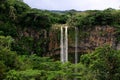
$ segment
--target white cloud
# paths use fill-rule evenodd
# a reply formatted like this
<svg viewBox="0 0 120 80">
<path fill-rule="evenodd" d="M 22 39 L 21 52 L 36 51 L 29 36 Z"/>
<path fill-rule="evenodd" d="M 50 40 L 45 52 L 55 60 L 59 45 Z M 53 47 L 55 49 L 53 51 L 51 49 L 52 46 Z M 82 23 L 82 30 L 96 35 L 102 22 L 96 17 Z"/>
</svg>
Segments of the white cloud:
<svg viewBox="0 0 120 80">
<path fill-rule="evenodd" d="M 52 10 L 71 10 L 69 9 L 84 10 L 97 9 L 101 10 L 102 9 L 111 8 L 109 7 L 119 9 L 120 4 L 120 0 L 24 0 L 24 2 L 25 2 L 33 8 L 45 9 Z"/>
</svg>

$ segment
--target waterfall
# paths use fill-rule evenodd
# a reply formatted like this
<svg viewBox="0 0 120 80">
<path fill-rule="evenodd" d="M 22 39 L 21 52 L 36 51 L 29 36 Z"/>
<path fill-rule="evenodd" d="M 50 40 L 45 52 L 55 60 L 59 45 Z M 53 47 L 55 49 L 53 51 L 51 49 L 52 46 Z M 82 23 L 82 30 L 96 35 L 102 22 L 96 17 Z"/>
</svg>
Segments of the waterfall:
<svg viewBox="0 0 120 80">
<path fill-rule="evenodd" d="M 69 61 L 68 60 L 68 32 L 67 34 L 68 30 L 68 27 L 66 25 L 65 30 L 65 62 Z"/>
<path fill-rule="evenodd" d="M 75 27 L 75 64 L 79 63 L 78 62 L 78 29 L 79 28 Z M 78 71 L 76 67 L 75 69 L 75 73 L 79 72 Z M 74 78 L 74 80 L 77 80 L 77 78 Z"/>
<path fill-rule="evenodd" d="M 79 28 L 75 27 L 75 64 L 79 63 L 78 62 L 78 29 Z"/>
<path fill-rule="evenodd" d="M 64 53 L 63 48 L 64 50 L 63 46 L 64 48 L 63 43 L 64 45 L 63 40 L 63 27 L 61 27 L 61 40 L 60 44 L 61 42 L 60 48 L 61 46 L 61 52 L 60 56 L 61 58 L 61 62 L 64 62 L 64 58 L 63 53 Z"/>
<path fill-rule="evenodd" d="M 67 26 L 65 27 L 61 27 L 61 42 L 60 40 L 61 46 L 60 44 L 61 50 L 60 56 L 61 58 L 61 62 L 63 62 L 64 63 L 68 61 L 68 27 Z"/>
</svg>

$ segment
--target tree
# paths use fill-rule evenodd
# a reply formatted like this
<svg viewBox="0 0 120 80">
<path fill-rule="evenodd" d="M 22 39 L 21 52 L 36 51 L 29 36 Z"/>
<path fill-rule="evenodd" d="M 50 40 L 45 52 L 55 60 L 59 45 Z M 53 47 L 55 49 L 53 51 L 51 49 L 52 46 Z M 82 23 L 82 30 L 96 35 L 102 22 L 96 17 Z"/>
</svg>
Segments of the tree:
<svg viewBox="0 0 120 80">
<path fill-rule="evenodd" d="M 13 40 L 10 36 L 4 37 L 6 36 L 0 36 L 0 79 L 2 80 L 5 76 L 6 72 L 10 70 L 11 69 L 18 69 L 20 64 L 19 63 L 18 58 L 15 52 L 13 51 L 11 51 L 10 47 L 11 49 L 11 44 L 13 41 Z"/>
<path fill-rule="evenodd" d="M 91 76 L 98 80 L 119 80 L 120 78 L 120 51 L 115 50 L 108 46 L 104 46 L 104 47 L 97 48 L 92 54 L 83 55 L 81 59 L 81 61 L 88 69 L 88 71 L 89 69 L 91 73 L 87 75 L 94 74 L 92 75 Z"/>
</svg>

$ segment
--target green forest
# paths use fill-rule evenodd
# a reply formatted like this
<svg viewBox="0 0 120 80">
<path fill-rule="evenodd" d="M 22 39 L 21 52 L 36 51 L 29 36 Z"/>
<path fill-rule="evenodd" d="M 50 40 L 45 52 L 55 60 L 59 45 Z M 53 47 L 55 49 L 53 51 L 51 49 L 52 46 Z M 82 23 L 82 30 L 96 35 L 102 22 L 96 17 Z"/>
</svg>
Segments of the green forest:
<svg viewBox="0 0 120 80">
<path fill-rule="evenodd" d="M 82 80 L 120 80 L 120 50 L 116 49 L 117 44 L 120 44 L 120 10 L 118 10 L 110 8 L 103 10 L 94 10 L 78 11 L 74 10 L 62 11 L 56 11 L 42 10 L 34 8 L 32 8 L 22 1 L 20 0 L 0 0 L 0 80 L 75 80 L 73 79 Z M 83 41 L 87 40 L 86 39 L 95 28 L 97 26 L 101 26 L 102 29 L 105 26 L 110 26 L 114 29 L 113 36 L 111 36 L 115 39 L 114 42 L 114 46 L 110 46 L 110 44 L 106 44 L 93 48 L 92 51 L 85 53 L 83 53 L 83 51 L 79 57 L 79 64 L 74 64 L 72 60 L 68 61 L 70 62 L 62 63 L 59 58 L 59 55 L 50 56 L 50 54 L 54 54 L 55 49 L 56 50 L 60 50 L 52 45 L 59 45 L 60 39 L 60 30 L 53 30 L 53 28 L 58 26 L 61 25 L 67 25 L 71 27 L 69 31 L 69 35 L 72 44 L 72 42 L 74 35 L 74 30 L 71 30 L 75 27 L 77 27 L 79 31 L 79 39 Z M 98 34 L 103 37 L 108 34 L 101 30 L 102 31 Z M 51 39 L 54 38 L 54 40 Z M 53 46 L 53 48 L 50 47 Z M 50 44 L 51 41 L 51 46 Z"/>
</svg>

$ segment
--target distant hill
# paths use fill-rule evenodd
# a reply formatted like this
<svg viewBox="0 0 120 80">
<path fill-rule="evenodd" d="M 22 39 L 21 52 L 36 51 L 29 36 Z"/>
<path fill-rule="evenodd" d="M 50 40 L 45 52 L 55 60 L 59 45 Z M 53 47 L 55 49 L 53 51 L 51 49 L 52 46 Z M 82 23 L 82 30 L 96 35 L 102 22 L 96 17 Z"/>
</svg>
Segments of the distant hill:
<svg viewBox="0 0 120 80">
<path fill-rule="evenodd" d="M 83 11 L 78 11 L 73 9 L 71 10 L 62 10 L 64 11 L 58 10 L 49 10 L 50 12 L 57 13 L 62 13 L 75 12 L 81 12 Z"/>
</svg>

